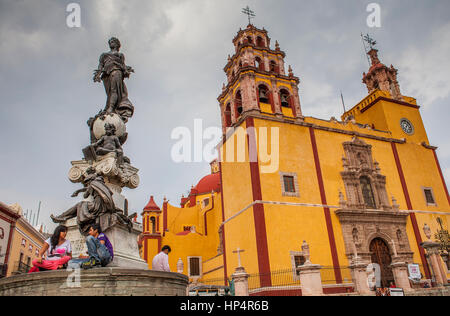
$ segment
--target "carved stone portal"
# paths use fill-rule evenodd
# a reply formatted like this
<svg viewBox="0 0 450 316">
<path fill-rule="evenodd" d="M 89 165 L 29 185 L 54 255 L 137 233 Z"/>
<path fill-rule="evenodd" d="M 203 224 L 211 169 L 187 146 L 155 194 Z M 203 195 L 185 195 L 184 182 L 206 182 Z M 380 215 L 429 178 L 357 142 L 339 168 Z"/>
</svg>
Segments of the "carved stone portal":
<svg viewBox="0 0 450 316">
<path fill-rule="evenodd" d="M 379 164 L 372 158 L 372 147 L 356 137 L 351 141 L 343 144 L 346 155 L 343 159 L 344 170 L 341 174 L 345 187 L 347 201 L 344 201 L 341 193 L 341 209 L 336 212 L 342 227 L 347 256 L 352 263 L 356 257 L 360 262 L 372 263 L 376 255 L 369 249 L 375 239 L 384 241 L 388 248 L 387 259 L 383 262 L 391 262 L 381 269 L 390 269 L 395 268 L 395 264 L 402 263 L 413 263 L 413 254 L 411 250 L 406 229 L 408 214 L 399 212 L 397 206 L 392 207 L 389 203 L 388 195 L 386 191 L 386 177 L 381 174 Z"/>
</svg>

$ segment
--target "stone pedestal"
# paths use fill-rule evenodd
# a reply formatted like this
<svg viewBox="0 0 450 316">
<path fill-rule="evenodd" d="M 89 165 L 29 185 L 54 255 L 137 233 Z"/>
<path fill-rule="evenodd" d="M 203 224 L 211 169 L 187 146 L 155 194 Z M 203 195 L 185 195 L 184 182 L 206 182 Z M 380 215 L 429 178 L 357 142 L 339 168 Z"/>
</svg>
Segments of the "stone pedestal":
<svg viewBox="0 0 450 316">
<path fill-rule="evenodd" d="M 302 291 L 302 296 L 319 296 L 323 295 L 323 290 L 321 276 L 320 271 L 323 266 L 312 264 L 305 264 L 305 265 L 297 267 L 297 271 L 299 271 Z"/>
<path fill-rule="evenodd" d="M 97 268 L 89 270 L 77 270 L 73 271 L 65 270 L 61 270 L 29 274 L 26 274 L 0 279 L 0 296 L 186 296 L 186 290 L 189 282 L 188 277 L 180 274 L 147 270 L 128 269 L 118 268 Z"/>
<path fill-rule="evenodd" d="M 436 285 L 439 286 L 447 285 L 448 283 L 447 276 L 444 268 L 442 264 L 441 258 L 439 254 L 440 244 L 435 242 L 428 241 L 421 244 L 421 246 L 425 249 L 430 260 L 434 276 L 436 280 Z"/>
<path fill-rule="evenodd" d="M 351 270 L 353 281 L 355 287 L 355 291 L 360 294 L 363 295 L 369 295 L 374 293 L 369 289 L 368 278 L 367 268 L 368 264 L 363 262 L 364 261 L 356 259 L 352 263 L 349 267 Z"/>
<path fill-rule="evenodd" d="M 234 283 L 235 291 L 235 296 L 242 297 L 249 296 L 248 278 L 249 276 L 243 267 L 237 267 L 233 275 L 231 276 Z"/>
<path fill-rule="evenodd" d="M 394 275 L 395 283 L 398 288 L 402 288 L 405 292 L 408 292 L 413 290 L 411 287 L 410 281 L 408 277 L 408 267 L 407 263 L 403 262 L 395 262 L 391 264 L 392 270 Z"/>
<path fill-rule="evenodd" d="M 138 237 L 142 232 L 142 227 L 134 222 L 132 232 L 130 233 L 127 227 L 117 222 L 114 223 L 107 223 L 106 225 L 111 227 L 104 232 L 113 246 L 114 254 L 114 261 L 107 266 L 112 267 L 130 268 L 148 270 L 148 264 L 140 258 L 138 245 L 137 241 Z M 87 251 L 85 240 L 86 238 L 80 233 L 75 219 L 71 219 L 64 224 L 68 227 L 67 239 L 71 241 L 72 247 L 72 254 L 73 258 L 77 258 L 80 255 L 86 255 Z M 103 215 L 100 220 L 103 221 L 110 221 L 112 216 L 108 215 Z"/>
</svg>

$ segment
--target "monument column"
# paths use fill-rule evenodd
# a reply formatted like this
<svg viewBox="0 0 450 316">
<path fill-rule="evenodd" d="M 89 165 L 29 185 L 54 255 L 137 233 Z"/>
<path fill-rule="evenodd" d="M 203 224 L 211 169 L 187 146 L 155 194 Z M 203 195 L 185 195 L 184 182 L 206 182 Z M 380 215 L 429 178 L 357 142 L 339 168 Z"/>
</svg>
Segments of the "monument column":
<svg viewBox="0 0 450 316">
<path fill-rule="evenodd" d="M 134 73 L 133 68 L 125 65 L 125 56 L 120 52 L 121 44 L 119 40 L 113 37 L 108 42 L 110 50 L 100 55 L 98 68 L 94 72 L 94 82 L 103 83 L 106 94 L 106 104 L 104 109 L 87 121 L 90 133 L 90 144 L 81 150 L 84 156 L 82 160 L 72 161 L 72 167 L 69 173 L 69 180 L 74 183 L 80 183 L 83 187 L 75 192 L 72 197 L 83 195 L 76 204 L 59 216 L 50 216 L 56 224 L 65 224 L 68 228 L 67 238 L 74 244 L 72 256 L 85 255 L 86 251 L 85 239 L 92 224 L 99 224 L 102 230 L 108 237 L 114 249 L 114 259 L 110 266 L 144 269 L 148 269 L 147 263 L 140 258 L 137 240 L 142 231 L 142 227 L 131 220 L 137 215 L 128 213 L 128 202 L 123 193 L 123 188 L 136 189 L 139 185 L 138 169 L 132 166 L 130 158 L 126 156 L 123 147 L 127 140 L 126 124 L 133 117 L 134 107 L 128 97 L 128 91 L 124 81 Z"/>
</svg>

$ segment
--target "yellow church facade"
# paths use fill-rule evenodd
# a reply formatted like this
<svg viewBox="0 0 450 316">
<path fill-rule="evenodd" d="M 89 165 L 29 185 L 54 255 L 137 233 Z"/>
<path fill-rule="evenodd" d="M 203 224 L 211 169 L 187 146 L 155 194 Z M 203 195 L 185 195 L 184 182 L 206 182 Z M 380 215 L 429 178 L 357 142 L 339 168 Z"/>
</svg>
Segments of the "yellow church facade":
<svg viewBox="0 0 450 316">
<path fill-rule="evenodd" d="M 421 244 L 428 239 L 422 227 L 429 226 L 434 233 L 440 229 L 438 221 L 447 229 L 450 222 L 450 199 L 434 146 L 429 142 L 416 99 L 401 94 L 396 68 L 381 64 L 376 48 L 369 51 L 372 65 L 362 78 L 369 95 L 343 115 L 340 121 L 334 118 L 328 121 L 302 115 L 298 86 L 300 82 L 290 66 L 286 73 L 284 62 L 285 54 L 276 42 L 273 50 L 267 31 L 250 25 L 244 30 L 240 30 L 233 41 L 236 50 L 224 69 L 228 79 L 218 99 L 222 118 L 223 140 L 218 146 L 220 159 L 211 164 L 211 175 L 205 176 L 177 208 L 164 199 L 161 209 L 152 198 L 143 211 L 143 256 L 151 268 L 152 259 L 164 245 L 171 245 L 173 252 L 169 255 L 171 270 L 189 275 L 192 282 L 201 283 L 222 279 L 224 286 L 238 266 L 238 248 L 242 264 L 250 275 L 256 276 L 255 294 L 276 294 L 281 283 L 274 275 L 275 271 L 293 269 L 292 278 L 296 279 L 295 268 L 304 261 L 303 242 L 308 241 L 312 262 L 329 268 L 322 276 L 327 278 L 327 293 L 345 292 L 352 287 L 352 275 L 348 268 L 356 257 L 367 263 L 379 263 L 384 287 L 397 280 L 392 267 L 419 264 L 424 280 L 432 280 L 435 273 Z M 448 258 L 443 253 L 442 260 L 446 275 L 450 277 Z"/>
</svg>

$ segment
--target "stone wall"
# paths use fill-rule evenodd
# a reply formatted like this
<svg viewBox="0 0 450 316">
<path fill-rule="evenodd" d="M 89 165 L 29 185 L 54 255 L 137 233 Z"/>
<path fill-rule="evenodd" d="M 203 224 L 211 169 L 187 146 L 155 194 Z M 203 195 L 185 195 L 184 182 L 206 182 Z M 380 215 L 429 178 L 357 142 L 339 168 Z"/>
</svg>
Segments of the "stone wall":
<svg viewBox="0 0 450 316">
<path fill-rule="evenodd" d="M 155 271 L 117 268 L 98 268 L 98 269 L 71 271 L 62 270 L 14 276 L 0 280 L 0 296 L 187 296 L 188 277 L 181 274 Z"/>
<path fill-rule="evenodd" d="M 450 287 L 439 287 L 441 288 L 422 289 L 413 291 L 405 294 L 407 296 L 450 296 Z"/>
</svg>

